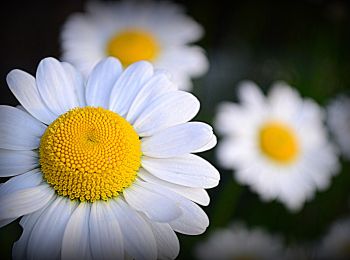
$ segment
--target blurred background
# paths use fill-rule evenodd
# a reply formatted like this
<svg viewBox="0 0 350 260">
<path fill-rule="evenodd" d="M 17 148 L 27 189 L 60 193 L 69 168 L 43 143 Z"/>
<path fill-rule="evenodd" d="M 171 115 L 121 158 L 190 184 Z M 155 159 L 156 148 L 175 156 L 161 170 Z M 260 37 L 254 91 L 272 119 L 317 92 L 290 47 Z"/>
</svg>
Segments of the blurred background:
<svg viewBox="0 0 350 260">
<path fill-rule="evenodd" d="M 268 1 L 249 0 L 241 1 L 201 1 L 176 1 L 184 6 L 188 14 L 204 27 L 205 35 L 197 44 L 205 49 L 210 63 L 210 71 L 204 76 L 195 80 L 193 92 L 201 102 L 201 111 L 195 119 L 211 123 L 216 112 L 217 105 L 222 101 L 237 101 L 235 88 L 240 81 L 245 79 L 254 80 L 265 92 L 274 80 L 283 80 L 299 90 L 301 95 L 313 98 L 321 105 L 327 105 L 329 101 L 339 93 L 350 93 L 350 4 L 345 1 L 304 0 Z M 299 213 L 291 213 L 279 202 L 262 203 L 256 194 L 250 191 L 248 187 L 240 185 L 232 178 L 232 171 L 223 170 L 219 167 L 213 151 L 203 153 L 203 156 L 218 168 L 221 174 L 220 184 L 216 188 L 209 190 L 211 201 L 209 206 L 204 208 L 210 219 L 211 223 L 206 233 L 200 236 L 184 236 L 179 234 L 181 249 L 179 259 L 191 259 L 194 246 L 200 241 L 205 240 L 217 227 L 225 227 L 234 221 L 244 222 L 247 227 L 261 227 L 271 233 L 281 235 L 288 246 L 316 241 L 325 233 L 333 222 L 340 218 L 350 215 L 349 205 L 350 193 L 350 163 L 342 160 L 342 170 L 332 181 L 330 188 L 323 192 L 318 192 L 313 200 L 305 204 Z M 2 32 L 0 53 L 0 104 L 17 105 L 18 103 L 7 87 L 5 79 L 8 72 L 17 67 L 34 75 L 39 61 L 46 56 L 60 57 L 59 33 L 64 22 L 71 13 L 84 10 L 85 1 L 58 0 L 52 1 L 9 1 L 1 7 L 0 15 Z M 19 238 L 22 230 L 16 221 L 0 230 L 0 259 L 11 259 L 11 250 L 13 242 Z"/>
</svg>

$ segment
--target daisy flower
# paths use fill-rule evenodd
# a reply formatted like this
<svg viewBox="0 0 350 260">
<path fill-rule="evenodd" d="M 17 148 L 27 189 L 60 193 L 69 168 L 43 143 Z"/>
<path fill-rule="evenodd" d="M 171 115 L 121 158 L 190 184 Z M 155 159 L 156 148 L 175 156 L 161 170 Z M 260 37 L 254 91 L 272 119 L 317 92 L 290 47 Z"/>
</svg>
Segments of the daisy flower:
<svg viewBox="0 0 350 260">
<path fill-rule="evenodd" d="M 299 210 L 306 200 L 310 200 L 314 195 L 316 189 L 324 189 L 329 185 L 331 176 L 338 173 L 339 163 L 334 148 L 328 141 L 325 129 L 323 124 L 324 112 L 315 102 L 309 99 L 302 99 L 295 89 L 282 82 L 276 82 L 266 98 L 255 83 L 246 81 L 239 88 L 238 95 L 241 105 L 228 102 L 220 105 L 215 123 L 217 130 L 224 136 L 217 150 L 218 161 L 223 167 L 234 170 L 234 176 L 239 183 L 249 185 L 251 189 L 259 194 L 264 201 L 276 199 L 285 204 L 290 210 L 295 211 Z"/>
<path fill-rule="evenodd" d="M 197 259 L 204 260 L 209 260 L 216 259 L 220 260 L 243 259 L 279 259 L 282 255 L 282 240 L 277 236 L 273 236 L 265 232 L 264 230 L 257 228 L 249 230 L 242 224 L 235 223 L 226 229 L 218 229 L 212 234 L 207 241 L 202 242 L 196 247 L 195 252 Z"/>
<path fill-rule="evenodd" d="M 125 67 L 134 62 L 144 60 L 152 62 L 156 68 L 165 69 L 170 72 L 174 80 L 182 90 L 192 90 L 191 77 L 197 77 L 203 75 L 208 69 L 208 62 L 203 50 L 199 47 L 190 44 L 200 39 L 204 33 L 202 27 L 191 18 L 186 15 L 182 7 L 169 2 L 141 1 L 108 2 L 110 3 L 87 2 L 86 13 L 72 14 L 64 25 L 61 33 L 62 59 L 71 63 L 87 75 L 98 61 L 104 57 L 111 56 L 118 58 Z"/>
<path fill-rule="evenodd" d="M 350 259 L 350 218 L 345 218 L 337 221 L 331 226 L 327 234 L 323 238 L 319 244 L 317 251 L 317 259 Z"/>
<path fill-rule="evenodd" d="M 334 99 L 327 108 L 327 114 L 328 118 L 327 122 L 332 134 L 333 134 L 334 138 L 340 149 L 344 157 L 348 160 L 350 160 L 350 98 L 344 95 L 341 95 Z"/>
<path fill-rule="evenodd" d="M 217 141 L 210 126 L 201 122 L 189 122 L 199 111 L 199 101 L 189 93 L 178 90 L 163 72 L 155 70 L 150 63 L 143 61 L 131 65 L 123 71 L 121 63 L 113 58 L 103 59 L 92 71 L 85 84 L 80 74 L 69 64 L 50 57 L 40 61 L 35 78 L 20 70 L 13 70 L 8 74 L 7 81 L 11 90 L 23 107 L 22 109 L 6 106 L 0 106 L 0 177 L 14 176 L 0 186 L 0 227 L 5 225 L 22 216 L 20 223 L 23 228 L 22 236 L 13 246 L 14 259 L 121 259 L 125 258 L 148 259 L 175 258 L 179 251 L 179 242 L 174 231 L 191 235 L 203 233 L 210 222 L 205 213 L 196 203 L 208 206 L 209 198 L 205 189 L 218 185 L 219 173 L 211 164 L 194 154 L 212 148 Z"/>
</svg>

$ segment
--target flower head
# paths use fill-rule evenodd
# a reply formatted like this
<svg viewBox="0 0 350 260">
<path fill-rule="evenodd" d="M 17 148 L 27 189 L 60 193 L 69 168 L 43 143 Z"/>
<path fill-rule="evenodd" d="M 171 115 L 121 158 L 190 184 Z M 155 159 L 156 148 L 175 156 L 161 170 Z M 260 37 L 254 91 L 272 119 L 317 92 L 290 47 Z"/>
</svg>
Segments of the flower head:
<svg viewBox="0 0 350 260">
<path fill-rule="evenodd" d="M 0 187 L 0 224 L 3 226 L 22 216 L 20 223 L 24 230 L 22 236 L 14 245 L 13 254 L 15 259 L 31 258 L 36 259 L 86 259 L 120 259 L 127 257 L 146 259 L 175 258 L 179 250 L 179 242 L 174 231 L 192 235 L 204 232 L 209 223 L 207 216 L 197 204 L 208 205 L 209 197 L 205 190 L 218 184 L 219 174 L 213 166 L 193 153 L 211 149 L 217 142 L 210 125 L 200 122 L 189 122 L 199 111 L 199 102 L 193 95 L 178 90 L 163 72 L 155 71 L 150 63 L 144 61 L 133 64 L 124 70 L 118 59 L 108 58 L 99 62 L 85 82 L 77 70 L 69 64 L 48 57 L 40 62 L 35 78 L 25 72 L 18 70 L 11 71 L 7 78 L 8 85 L 21 104 L 21 108 L 0 105 L 0 177 L 13 177 Z"/>
<path fill-rule="evenodd" d="M 302 99 L 294 89 L 282 82 L 276 83 L 266 98 L 253 82 L 243 82 L 239 89 L 239 97 L 242 105 L 227 102 L 220 106 L 216 120 L 216 129 L 223 134 L 223 139 L 217 150 L 217 157 L 222 166 L 234 169 L 235 178 L 240 183 L 249 185 L 251 189 L 260 194 L 262 200 L 271 200 L 276 199 L 282 202 L 291 210 L 299 210 L 303 205 L 305 201 L 312 198 L 316 189 L 324 189 L 329 185 L 331 176 L 337 173 L 339 164 L 333 146 L 328 142 L 326 132 L 323 125 L 324 112 L 315 102 L 309 99 Z"/>
<path fill-rule="evenodd" d="M 208 70 L 208 62 L 202 49 L 197 46 L 188 45 L 200 39 L 203 33 L 202 27 L 192 19 L 184 14 L 184 10 L 180 6 L 167 2 L 151 2 L 123 1 L 116 3 L 108 3 L 88 2 L 87 7 L 87 12 L 83 14 L 73 14 L 67 21 L 63 28 L 61 38 L 63 53 L 63 59 L 70 62 L 87 75 L 98 61 L 104 57 L 111 56 L 118 58 L 124 67 L 141 60 L 146 60 L 153 63 L 156 68 L 165 69 L 170 72 L 181 90 L 190 90 L 192 86 L 191 77 L 197 77 L 202 75 Z"/>
</svg>

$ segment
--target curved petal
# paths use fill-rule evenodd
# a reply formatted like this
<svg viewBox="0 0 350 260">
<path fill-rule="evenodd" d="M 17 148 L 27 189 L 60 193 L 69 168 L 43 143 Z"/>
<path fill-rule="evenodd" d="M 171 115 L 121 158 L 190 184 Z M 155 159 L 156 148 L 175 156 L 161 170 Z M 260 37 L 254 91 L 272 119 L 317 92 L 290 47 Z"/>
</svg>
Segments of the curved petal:
<svg viewBox="0 0 350 260">
<path fill-rule="evenodd" d="M 46 184 L 42 184 L 42 185 L 35 187 L 20 190 L 4 196 L 0 197 L 0 220 L 19 217 L 23 215 L 29 214 L 38 210 L 42 208 L 49 202 L 51 198 L 54 194 L 54 190 Z"/>
<path fill-rule="evenodd" d="M 19 175 L 9 179 L 7 182 L 3 183 L 0 187 L 0 198 L 7 195 L 23 189 L 34 187 L 38 186 L 42 181 L 42 175 L 37 168 L 35 170 Z M 0 227 L 2 227 L 10 223 L 16 219 L 17 219 L 17 216 L 10 218 L 1 220 L 0 223 Z"/>
<path fill-rule="evenodd" d="M 92 203 L 89 223 L 90 233 L 90 246 L 93 258 L 96 259 L 124 259 L 124 251 L 123 236 L 116 217 L 113 212 L 111 207 L 108 203 L 100 201 Z"/>
<path fill-rule="evenodd" d="M 198 149 L 193 151 L 193 153 L 198 153 L 210 150 L 211 149 L 216 146 L 217 142 L 217 139 L 215 135 L 213 134 L 211 138 L 208 143 L 203 146 L 202 147 Z"/>
<path fill-rule="evenodd" d="M 149 223 L 152 229 L 155 238 L 157 243 L 158 255 L 158 259 L 176 259 L 179 253 L 180 247 L 179 241 L 176 234 L 170 226 L 169 224 L 163 223 L 158 223 L 150 221 Z"/>
<path fill-rule="evenodd" d="M 35 78 L 31 75 L 21 70 L 15 69 L 10 72 L 7 76 L 6 80 L 10 89 L 17 99 L 26 110 L 34 117 L 40 121 L 48 125 L 56 119 L 56 115 L 51 112 L 47 107 L 41 98 L 36 85 Z"/>
<path fill-rule="evenodd" d="M 176 89 L 175 84 L 170 80 L 168 76 L 165 72 L 157 71 L 154 76 L 145 83 L 133 101 L 126 118 L 132 125 L 136 119 L 148 105 L 150 103 L 156 98 L 161 95 L 165 93 Z"/>
<path fill-rule="evenodd" d="M 136 259 L 157 259 L 157 247 L 155 239 L 152 231 L 149 225 L 140 215 L 124 202 L 122 198 L 118 197 L 117 199 L 113 200 L 110 204 L 113 209 L 113 211 L 117 218 L 120 225 L 121 230 L 123 234 L 124 243 L 126 254 Z"/>
<path fill-rule="evenodd" d="M 75 92 L 76 90 L 74 84 L 76 83 L 72 79 L 71 75 L 67 73 L 62 64 L 57 60 L 53 58 L 45 58 L 39 63 L 36 74 L 36 80 L 38 89 L 41 97 L 49 109 L 56 115 L 60 115 L 70 110 L 71 109 L 79 106 L 78 98 Z"/>
<path fill-rule="evenodd" d="M 217 186 L 220 179 L 219 172 L 208 162 L 200 157 L 195 155 L 189 154 L 189 155 L 171 158 L 164 159 L 152 158 L 144 156 L 142 160 L 142 166 L 148 171 L 152 174 L 161 179 L 177 184 L 190 187 L 205 188 L 211 188 Z"/>
<path fill-rule="evenodd" d="M 198 99 L 191 94 L 183 91 L 172 91 L 162 95 L 158 97 L 146 107 L 137 119 L 135 120 L 134 127 L 140 136 L 149 136 L 154 134 L 154 133 L 172 126 L 188 122 L 190 120 L 198 113 L 200 105 Z"/>
<path fill-rule="evenodd" d="M 157 186 L 146 182 L 142 184 L 149 187 L 150 189 L 157 190 L 158 193 L 167 198 L 171 199 L 176 202 L 176 203 L 183 213 L 178 218 L 174 220 L 169 223 L 172 228 L 176 231 L 182 233 L 192 235 L 197 235 L 203 233 L 209 225 L 209 220 L 206 214 L 198 205 L 178 194 L 160 186 Z"/>
<path fill-rule="evenodd" d="M 87 81 L 86 92 L 86 99 L 89 106 L 102 107 L 108 109 L 109 107 L 109 101 L 112 88 L 122 72 L 122 66 L 120 62 L 114 58 L 110 57 L 105 59 L 104 59 L 97 64 L 91 72 Z"/>
<path fill-rule="evenodd" d="M 60 256 L 60 252 L 62 244 L 63 235 L 68 221 L 72 213 L 76 207 L 77 203 L 63 197 L 57 197 L 45 210 L 41 215 L 33 228 L 30 236 L 28 241 L 27 250 L 27 255 L 26 259 L 44 259 L 42 260 L 51 259 L 58 259 Z"/>
<path fill-rule="evenodd" d="M 20 190 L 37 186 L 42 182 L 42 175 L 38 168 L 28 172 L 14 177 L 9 179 L 7 182 L 3 183 L 0 187 L 0 197 L 2 197 L 8 194 L 10 194 Z"/>
<path fill-rule="evenodd" d="M 21 260 L 26 259 L 27 245 L 32 231 L 39 218 L 46 208 L 45 207 L 31 214 L 23 216 L 19 222 L 23 229 L 23 232 L 19 240 L 14 243 L 12 251 L 12 256 L 14 260 Z"/>
<path fill-rule="evenodd" d="M 166 129 L 157 133 L 150 137 L 146 137 L 142 139 L 142 150 L 143 154 L 151 157 L 162 158 L 166 158 L 184 155 L 192 152 L 202 147 L 208 143 L 211 139 L 213 135 L 213 131 L 211 127 L 205 123 L 197 122 L 191 122 L 183 124 L 174 126 Z"/>
<path fill-rule="evenodd" d="M 14 151 L 10 150 L 0 149 L 0 177 L 5 177 L 12 176 L 24 173 L 33 170 L 39 166 L 38 154 L 33 151 Z"/>
<path fill-rule="evenodd" d="M 70 64 L 66 62 L 61 62 L 61 64 L 66 73 L 67 77 L 68 77 L 70 82 L 72 82 L 72 86 L 74 87 L 75 96 L 76 96 L 78 101 L 79 107 L 85 107 L 86 105 L 85 92 L 85 85 L 83 75 L 76 69 Z"/>
<path fill-rule="evenodd" d="M 73 260 L 78 259 L 91 259 L 91 255 L 89 243 L 90 238 L 89 235 L 89 227 L 90 207 L 91 209 L 90 203 L 80 203 L 78 207 L 75 209 L 68 222 L 65 229 L 62 242 L 61 259 Z"/>
<path fill-rule="evenodd" d="M 144 169 L 141 168 L 138 173 L 138 176 L 144 180 L 148 182 L 160 185 L 170 189 L 171 190 L 181 195 L 186 198 L 191 200 L 201 205 L 206 206 L 209 204 L 210 200 L 209 196 L 205 189 L 199 188 L 186 187 L 184 186 L 168 182 L 158 178 L 148 172 Z"/>
<path fill-rule="evenodd" d="M 124 190 L 123 194 L 127 203 L 135 209 L 145 213 L 147 217 L 157 222 L 168 222 L 177 218 L 181 215 L 181 211 L 174 202 L 170 199 L 164 197 L 157 193 L 157 190 L 153 190 L 148 187 L 143 181 L 135 181 L 132 186 Z"/>
<path fill-rule="evenodd" d="M 126 68 L 114 85 L 110 97 L 110 110 L 115 112 L 122 116 L 126 115 L 133 101 L 140 90 L 142 86 L 153 74 L 153 66 L 148 62 L 144 61 L 140 61 L 133 64 Z"/>
<path fill-rule="evenodd" d="M 0 105 L 0 148 L 6 149 L 17 150 L 32 150 L 38 148 L 40 144 L 40 139 L 47 127 L 27 113 L 17 108 L 9 106 Z"/>
</svg>

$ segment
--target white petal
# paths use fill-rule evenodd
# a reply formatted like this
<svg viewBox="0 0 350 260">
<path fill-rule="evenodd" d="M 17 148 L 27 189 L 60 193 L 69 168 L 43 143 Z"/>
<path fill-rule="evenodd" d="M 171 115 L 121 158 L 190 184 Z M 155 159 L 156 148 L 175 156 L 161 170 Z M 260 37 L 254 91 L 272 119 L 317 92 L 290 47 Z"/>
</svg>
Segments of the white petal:
<svg viewBox="0 0 350 260">
<path fill-rule="evenodd" d="M 42 122 L 48 125 L 56 119 L 56 115 L 53 114 L 47 107 L 41 98 L 36 85 L 35 78 L 31 75 L 23 71 L 15 69 L 8 74 L 6 79 L 10 89 L 17 99 L 28 112 L 36 118 Z"/>
<path fill-rule="evenodd" d="M 150 221 L 149 223 L 151 227 L 157 243 L 158 255 L 158 259 L 174 259 L 178 256 L 180 248 L 179 241 L 176 234 L 170 226 L 169 224 L 163 223 L 158 223 Z"/>
<path fill-rule="evenodd" d="M 40 209 L 46 205 L 54 194 L 54 190 L 46 184 L 42 184 L 42 185 L 35 187 L 20 190 L 4 196 L 0 197 L 0 220 L 19 217 L 23 215 L 29 214 L 35 211 Z"/>
<path fill-rule="evenodd" d="M 72 86 L 74 87 L 75 96 L 77 97 L 78 101 L 79 107 L 85 107 L 86 105 L 85 92 L 85 85 L 83 75 L 76 69 L 70 64 L 66 62 L 61 62 L 61 64 L 66 73 L 67 77 L 68 77 L 70 82 L 72 82 Z"/>
<path fill-rule="evenodd" d="M 175 125 L 185 123 L 192 119 L 198 112 L 200 105 L 198 99 L 191 94 L 186 92 L 180 91 L 172 91 L 162 95 L 158 97 L 152 102 L 148 106 L 140 115 L 136 120 L 134 124 L 134 127 L 140 136 L 149 136 L 159 131 Z"/>
<path fill-rule="evenodd" d="M 19 190 L 34 187 L 39 185 L 42 181 L 42 173 L 38 170 L 40 169 L 35 169 L 33 170 L 28 172 L 14 177 L 9 179 L 9 180 L 2 185 L 0 187 L 0 197 L 2 197 L 8 194 L 13 193 Z"/>
<path fill-rule="evenodd" d="M 97 201 L 92 204 L 91 209 L 89 224 L 90 232 L 90 246 L 93 258 L 98 260 L 99 259 L 124 259 L 124 251 L 123 236 L 116 217 L 113 212 L 109 204 L 105 202 Z"/>
<path fill-rule="evenodd" d="M 42 260 L 51 259 L 59 259 L 63 236 L 67 223 L 72 213 L 76 207 L 77 203 L 67 198 L 61 197 L 57 197 L 46 209 L 40 217 L 32 230 L 28 243 L 27 250 L 27 259 L 44 259 Z"/>
<path fill-rule="evenodd" d="M 238 89 L 238 94 L 239 98 L 244 105 L 250 108 L 261 109 L 265 107 L 265 98 L 261 90 L 260 89 L 254 82 L 250 81 L 244 81 L 239 84 Z"/>
<path fill-rule="evenodd" d="M 208 194 L 205 189 L 199 188 L 195 188 L 187 187 L 180 185 L 168 182 L 158 178 L 148 172 L 144 169 L 141 168 L 138 173 L 138 176 L 144 180 L 148 182 L 157 184 L 168 188 L 176 192 L 184 197 L 189 199 L 201 205 L 206 206 L 209 204 L 210 200 Z"/>
<path fill-rule="evenodd" d="M 9 106 L 0 105 L 0 148 L 6 149 L 17 150 L 30 150 L 38 148 L 40 144 L 40 139 L 44 132 L 47 127 L 27 113 L 17 108 Z"/>
<path fill-rule="evenodd" d="M 190 154 L 190 155 L 165 159 L 152 158 L 144 156 L 142 160 L 142 166 L 148 171 L 152 174 L 159 178 L 173 183 L 190 187 L 207 188 L 211 188 L 217 186 L 220 178 L 219 172 L 208 162 L 200 157 L 195 155 Z"/>
<path fill-rule="evenodd" d="M 144 212 L 150 219 L 159 222 L 168 222 L 177 218 L 181 215 L 181 211 L 173 201 L 158 194 L 156 190 L 152 189 L 142 181 L 135 181 L 132 186 L 124 190 L 123 194 L 128 204 L 132 206 L 136 210 Z"/>
<path fill-rule="evenodd" d="M 135 211 L 122 200 L 123 199 L 118 197 L 116 200 L 111 201 L 111 205 L 113 209 L 113 211 L 117 218 L 123 235 L 126 253 L 136 259 L 157 259 L 157 248 L 155 239 L 152 231 L 148 223 Z"/>
<path fill-rule="evenodd" d="M 110 57 L 105 59 L 104 59 L 97 64 L 94 68 L 89 76 L 87 83 L 86 92 L 86 99 L 89 106 L 102 107 L 108 109 L 109 107 L 109 101 L 112 88 L 119 77 L 122 71 L 122 66 L 120 62 L 114 58 Z"/>
<path fill-rule="evenodd" d="M 148 105 L 150 103 L 156 98 L 161 95 L 172 90 L 177 89 L 173 82 L 171 82 L 167 74 L 159 71 L 154 73 L 156 74 L 144 84 L 132 103 L 126 118 L 132 125 L 142 112 Z"/>
<path fill-rule="evenodd" d="M 201 148 L 208 143 L 211 139 L 213 135 L 212 128 L 208 125 L 204 123 L 198 122 L 191 122 L 171 127 L 157 133 L 150 137 L 146 137 L 142 139 L 142 150 L 144 154 L 151 157 L 162 158 L 166 158 L 184 155 Z"/>
<path fill-rule="evenodd" d="M 10 150 L 0 149 L 0 177 L 5 177 L 12 176 L 24 173 L 34 169 L 38 167 L 38 156 L 37 152 L 31 151 L 14 151 Z"/>
<path fill-rule="evenodd" d="M 170 221 L 170 226 L 177 232 L 189 235 L 198 235 L 204 233 L 209 225 L 209 220 L 206 214 L 198 205 L 193 202 L 188 200 L 183 200 L 187 202 L 181 204 L 182 215 L 177 219 L 171 222 Z"/>
<path fill-rule="evenodd" d="M 273 84 L 269 93 L 268 99 L 272 108 L 272 114 L 279 116 L 284 119 L 290 119 L 295 116 L 300 116 L 295 114 L 299 112 L 302 107 L 303 109 L 302 100 L 298 92 L 284 82 L 277 82 Z"/>
<path fill-rule="evenodd" d="M 45 207 L 31 214 L 23 216 L 20 221 L 20 225 L 22 226 L 23 230 L 23 232 L 19 240 L 14 243 L 12 251 L 12 256 L 14 260 L 19 260 L 26 259 L 27 245 L 32 231 L 39 218 L 46 208 Z"/>
<path fill-rule="evenodd" d="M 61 115 L 71 109 L 79 106 L 78 98 L 75 92 L 75 86 L 74 88 L 75 81 L 73 81 L 70 74 L 68 74 L 62 65 L 59 61 L 53 58 L 45 58 L 39 63 L 36 75 L 37 85 L 41 98 L 44 100 L 45 104 L 49 107 L 51 111 L 57 115 Z"/>
<path fill-rule="evenodd" d="M 178 194 L 170 191 L 168 189 L 148 183 L 144 183 L 143 185 L 152 188 L 165 197 L 171 199 L 176 202 L 180 209 L 181 209 L 182 213 L 179 218 L 174 220 L 169 223 L 172 228 L 176 231 L 182 233 L 192 235 L 197 235 L 203 233 L 209 225 L 209 220 L 206 214 L 198 205 Z"/>
<path fill-rule="evenodd" d="M 126 68 L 126 69 L 121 75 L 113 87 L 110 97 L 110 110 L 115 112 L 124 117 L 127 114 L 132 103 L 142 86 L 153 74 L 153 66 L 148 62 L 144 61 L 140 61 L 133 64 Z"/>
<path fill-rule="evenodd" d="M 198 153 L 210 150 L 211 149 L 216 146 L 217 142 L 217 139 L 215 135 L 213 134 L 211 138 L 208 143 L 203 146 L 202 147 L 198 149 L 193 151 L 193 153 Z"/>
<path fill-rule="evenodd" d="M 91 259 L 91 255 L 89 243 L 90 238 L 89 235 L 89 227 L 90 207 L 90 203 L 84 202 L 86 203 L 80 203 L 78 207 L 74 211 L 69 220 L 67 224 L 64 232 L 61 253 L 61 259 L 73 260 L 78 259 Z"/>
</svg>

